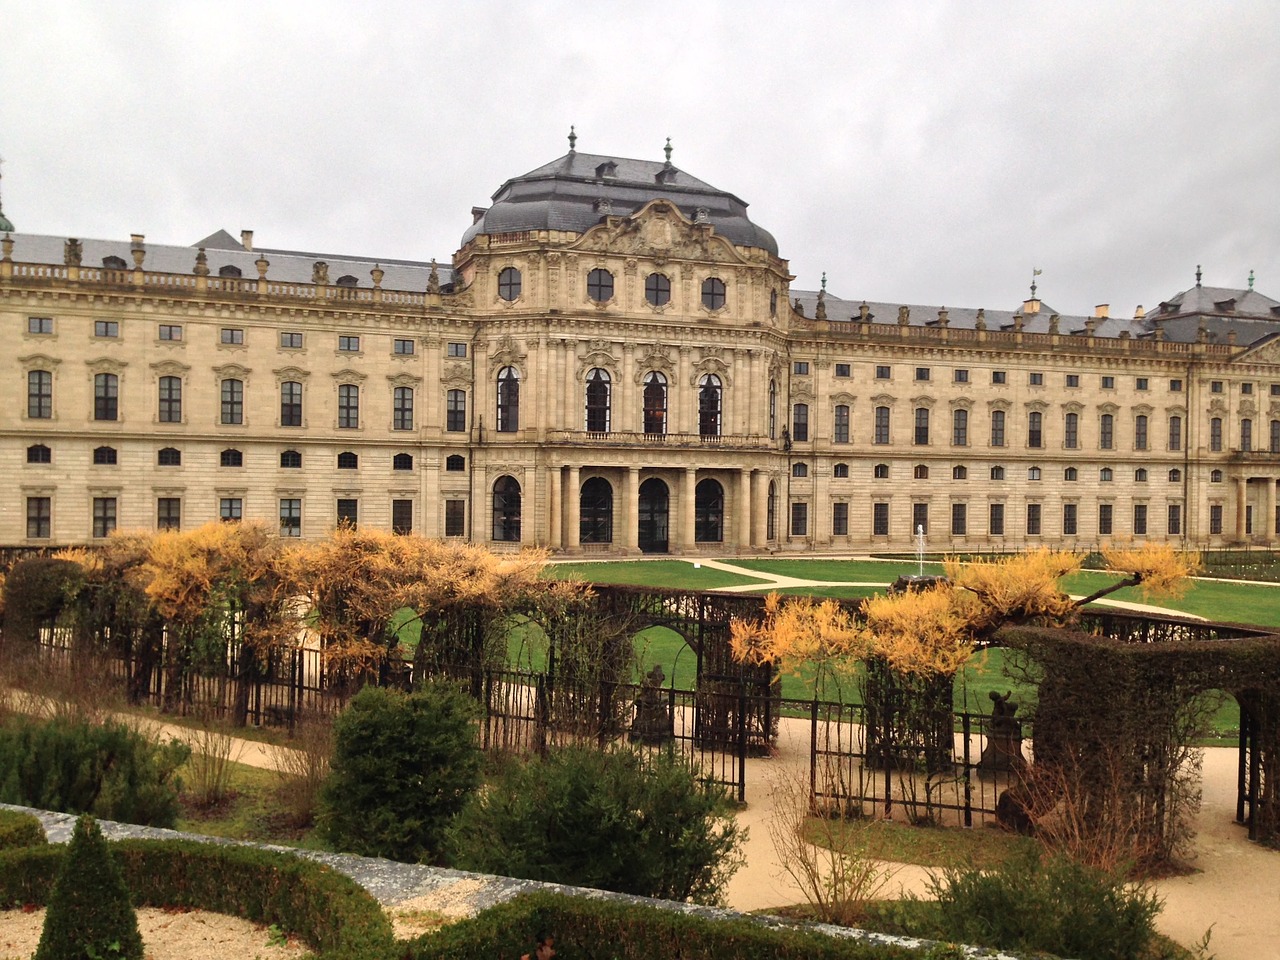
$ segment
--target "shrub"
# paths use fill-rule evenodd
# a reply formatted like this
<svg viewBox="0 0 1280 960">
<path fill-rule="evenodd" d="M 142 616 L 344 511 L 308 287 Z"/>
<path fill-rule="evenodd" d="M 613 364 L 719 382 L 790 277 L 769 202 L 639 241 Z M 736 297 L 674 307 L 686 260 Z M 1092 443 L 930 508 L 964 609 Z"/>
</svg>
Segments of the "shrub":
<svg viewBox="0 0 1280 960">
<path fill-rule="evenodd" d="M 322 793 L 319 823 L 322 835 L 339 850 L 412 862 L 438 860 L 445 828 L 479 784 L 483 760 L 473 722 L 477 711 L 473 701 L 453 685 L 436 681 L 411 694 L 368 686 L 357 694 L 335 722 L 332 767 Z"/>
<path fill-rule="evenodd" d="M 1144 954 L 1155 937 L 1154 921 L 1161 908 L 1161 899 L 1141 886 L 1130 885 L 1120 874 L 1106 872 L 1057 854 L 1041 859 L 1035 852 L 1027 852 L 992 870 L 953 869 L 931 879 L 929 888 L 936 900 L 942 938 L 1012 950 L 1043 951 L 1069 957 L 1087 957 L 1091 960 L 1131 960 Z"/>
<path fill-rule="evenodd" d="M 89 815 L 82 815 L 76 823 L 69 847 L 50 896 L 42 934 L 34 960 L 77 960 L 107 958 L 143 960 L 143 945 L 134 911 L 122 876 L 95 821 Z"/>
<path fill-rule="evenodd" d="M 716 903 L 738 863 L 741 832 L 729 814 L 723 792 L 703 786 L 670 752 L 647 757 L 630 749 L 607 752 L 577 747 L 552 751 L 546 759 L 508 765 L 486 789 L 472 798 L 449 832 L 455 866 L 479 871 L 682 901 Z"/>
<path fill-rule="evenodd" d="M 0 850 L 42 845 L 47 842 L 46 834 L 39 819 L 32 814 L 0 809 Z"/>
<path fill-rule="evenodd" d="M 123 724 L 109 723 L 99 726 L 67 719 L 41 721 L 17 716 L 0 727 L 0 802 L 71 813 L 91 813 L 100 818 L 153 826 L 172 827 L 177 819 L 180 782 L 175 773 L 189 755 L 188 747 L 176 741 L 157 745 Z"/>
<path fill-rule="evenodd" d="M 197 806 L 208 808 L 222 803 L 227 797 L 232 764 L 238 762 L 245 749 L 243 742 L 237 739 L 234 732 L 218 719 L 213 708 L 203 708 L 196 713 L 196 724 L 186 735 L 192 753 L 186 769 L 191 779 L 190 793 Z"/>
<path fill-rule="evenodd" d="M 330 769 L 330 761 L 333 750 L 333 732 L 331 723 L 325 719 L 308 717 L 298 721 L 287 749 L 273 751 L 273 764 L 280 779 L 278 794 L 280 802 L 291 823 L 299 827 L 309 826 L 314 822 L 322 789 Z"/>
</svg>

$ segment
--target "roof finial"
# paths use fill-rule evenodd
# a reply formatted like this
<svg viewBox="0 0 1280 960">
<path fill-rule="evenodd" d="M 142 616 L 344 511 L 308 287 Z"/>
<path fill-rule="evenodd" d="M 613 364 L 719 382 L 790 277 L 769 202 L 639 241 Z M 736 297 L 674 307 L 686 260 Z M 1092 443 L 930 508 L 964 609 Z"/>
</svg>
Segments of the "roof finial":
<svg viewBox="0 0 1280 960">
<path fill-rule="evenodd" d="M 1198 264 L 1196 270 L 1196 287 L 1200 287 L 1201 285 L 1202 274 L 1201 265 Z"/>
<path fill-rule="evenodd" d="M 1251 269 L 1248 276 L 1248 288 L 1251 292 L 1254 288 L 1255 276 L 1254 270 Z"/>
<path fill-rule="evenodd" d="M 666 160 L 666 164 L 670 166 L 673 148 L 671 142 L 671 138 L 667 136 L 664 148 L 664 152 Z"/>
<path fill-rule="evenodd" d="M 574 125 L 571 125 L 570 132 L 568 135 L 570 153 L 576 152 L 575 151 L 577 137 L 575 130 Z"/>
<path fill-rule="evenodd" d="M 1033 268 L 1033 279 L 1030 286 L 1031 299 L 1033 300 L 1037 299 L 1036 295 L 1037 285 L 1035 278 L 1042 274 L 1042 270 L 1038 268 Z"/>
<path fill-rule="evenodd" d="M 827 283 L 827 276 L 825 271 L 823 271 L 821 279 L 821 290 L 824 294 L 826 289 Z"/>
</svg>

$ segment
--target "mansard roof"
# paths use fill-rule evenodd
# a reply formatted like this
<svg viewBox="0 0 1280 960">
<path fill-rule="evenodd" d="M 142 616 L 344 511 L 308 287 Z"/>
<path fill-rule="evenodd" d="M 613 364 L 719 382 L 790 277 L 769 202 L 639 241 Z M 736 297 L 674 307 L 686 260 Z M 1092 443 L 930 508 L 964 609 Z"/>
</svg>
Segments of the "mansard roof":
<svg viewBox="0 0 1280 960">
<path fill-rule="evenodd" d="M 657 197 L 673 202 L 690 221 L 699 220 L 699 210 L 720 235 L 736 244 L 763 249 L 776 256 L 778 251 L 774 236 L 748 219 L 745 201 L 684 172 L 670 163 L 571 152 L 503 184 L 493 195 L 490 208 L 473 210 L 476 220 L 463 236 L 463 246 L 477 236 L 546 229 L 584 233 L 608 215 L 629 216 Z"/>
</svg>

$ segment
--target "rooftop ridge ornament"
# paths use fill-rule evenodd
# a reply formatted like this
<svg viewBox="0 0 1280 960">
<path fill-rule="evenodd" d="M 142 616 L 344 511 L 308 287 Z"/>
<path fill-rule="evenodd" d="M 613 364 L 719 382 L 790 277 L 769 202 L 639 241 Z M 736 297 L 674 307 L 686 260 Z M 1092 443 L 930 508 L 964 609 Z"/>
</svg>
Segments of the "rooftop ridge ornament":
<svg viewBox="0 0 1280 960">
<path fill-rule="evenodd" d="M 827 275 L 825 271 L 823 271 L 821 279 L 821 292 L 825 294 L 827 283 Z"/>
<path fill-rule="evenodd" d="M 1248 290 L 1252 291 L 1254 287 L 1255 279 L 1255 272 L 1251 269 L 1248 276 Z"/>
<path fill-rule="evenodd" d="M 570 131 L 568 135 L 569 147 L 569 152 L 572 153 L 576 152 L 576 143 L 577 137 L 574 125 L 571 124 Z"/>
<path fill-rule="evenodd" d="M 1037 299 L 1036 295 L 1037 287 L 1036 279 L 1035 278 L 1042 274 L 1042 270 L 1038 268 L 1033 268 L 1033 278 L 1030 287 L 1031 299 L 1033 300 Z"/>
<path fill-rule="evenodd" d="M 1196 270 L 1195 279 L 1196 277 L 1196 286 L 1198 289 L 1201 285 L 1202 273 L 1201 265 L 1198 264 Z"/>
<path fill-rule="evenodd" d="M 665 147 L 664 145 L 665 162 L 667 165 L 671 165 L 671 157 L 673 150 L 670 137 L 667 137 Z"/>
</svg>

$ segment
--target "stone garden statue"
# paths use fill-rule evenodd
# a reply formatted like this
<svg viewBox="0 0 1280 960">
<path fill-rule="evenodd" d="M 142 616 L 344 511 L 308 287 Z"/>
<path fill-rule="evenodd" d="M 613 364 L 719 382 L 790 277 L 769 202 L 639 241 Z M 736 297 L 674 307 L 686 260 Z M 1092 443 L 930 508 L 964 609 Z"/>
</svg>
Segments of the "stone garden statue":
<svg viewBox="0 0 1280 960">
<path fill-rule="evenodd" d="M 662 687 L 666 675 L 660 664 L 656 664 L 643 680 L 640 692 L 635 702 L 635 715 L 632 723 L 629 737 L 631 741 L 647 744 L 659 744 L 673 737 L 673 721 Z"/>
<path fill-rule="evenodd" d="M 995 691 L 991 691 L 989 695 L 993 703 L 986 743 L 978 765 L 980 771 L 993 773 L 998 771 L 1009 772 L 1021 771 L 1026 762 L 1022 753 L 1022 738 L 1021 721 L 1016 718 L 1017 704 L 1011 701 L 1011 690 L 1002 696 Z"/>
</svg>

